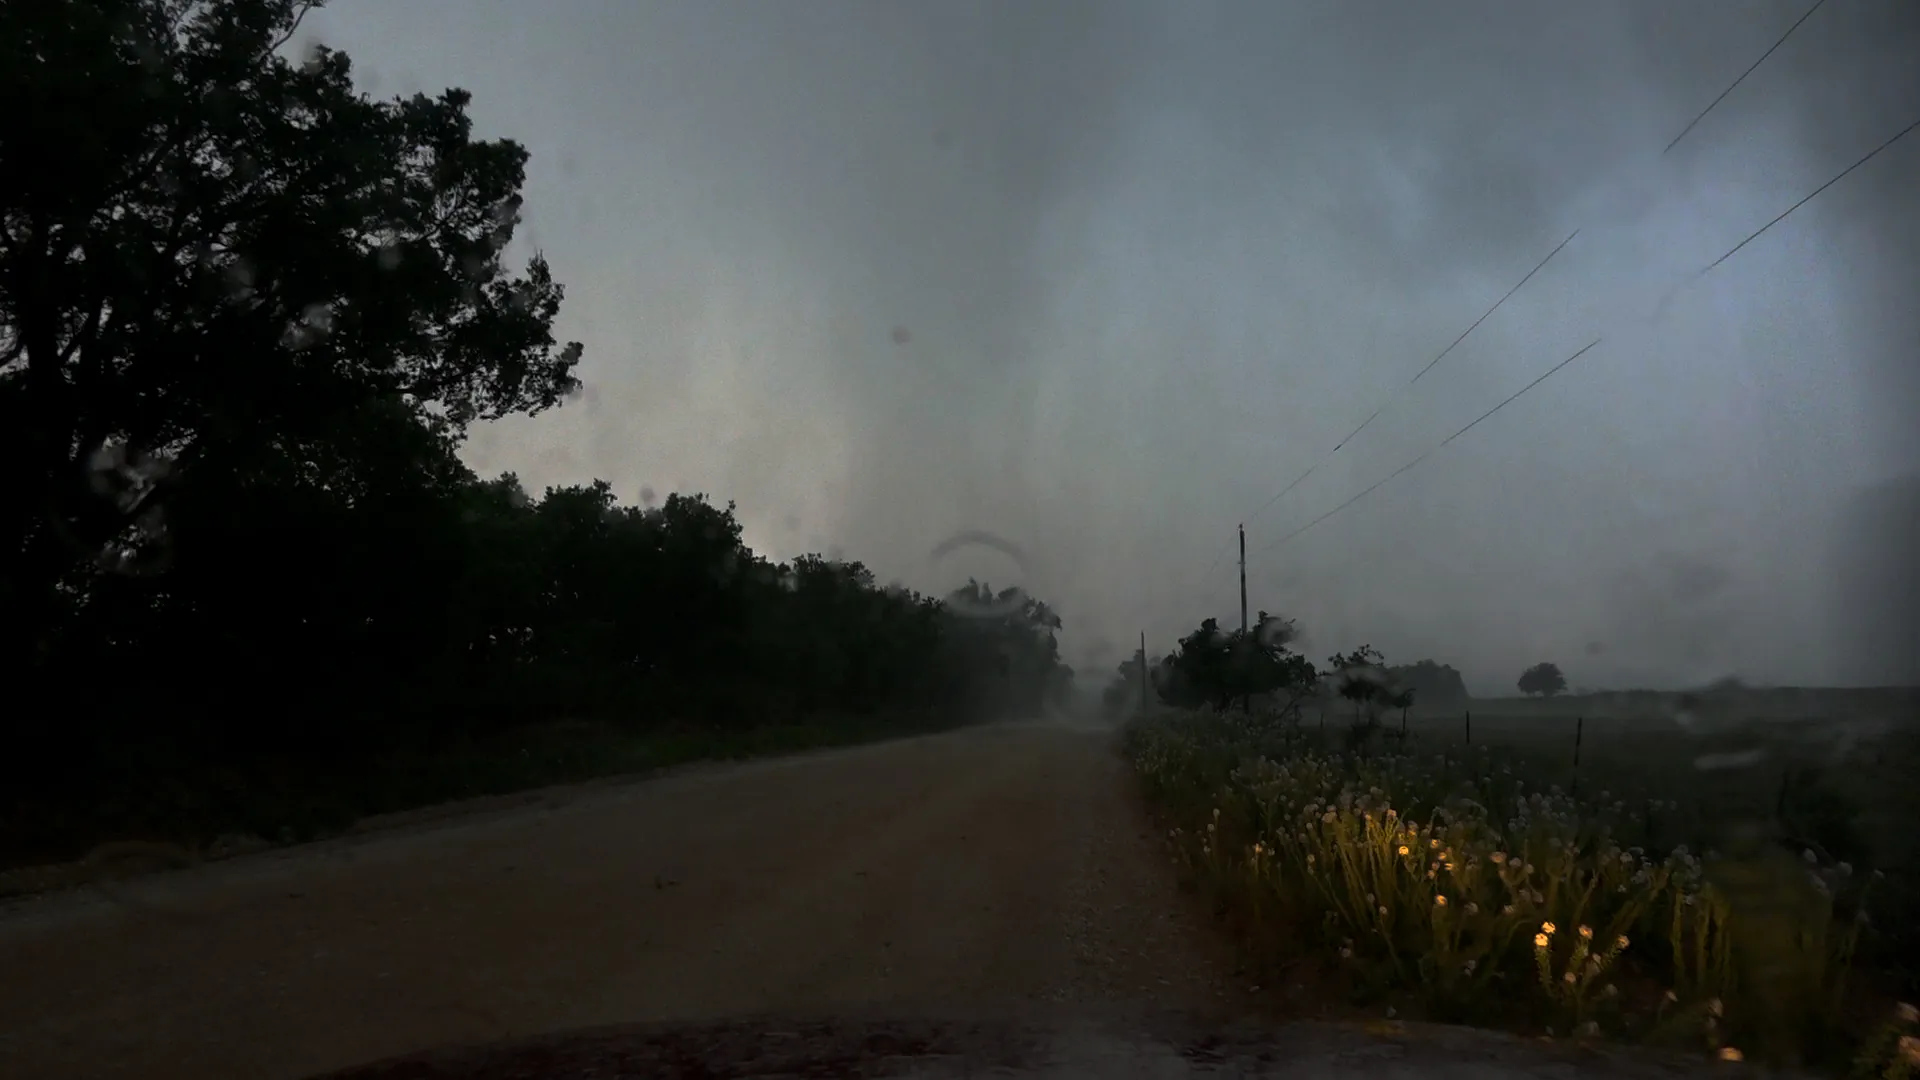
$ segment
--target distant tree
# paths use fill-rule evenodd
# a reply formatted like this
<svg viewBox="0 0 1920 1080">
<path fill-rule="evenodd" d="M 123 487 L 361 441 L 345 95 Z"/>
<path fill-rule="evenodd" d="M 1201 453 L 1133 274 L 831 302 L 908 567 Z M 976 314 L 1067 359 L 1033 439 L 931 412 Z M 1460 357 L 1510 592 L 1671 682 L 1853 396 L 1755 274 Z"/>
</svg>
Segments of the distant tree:
<svg viewBox="0 0 1920 1080">
<path fill-rule="evenodd" d="M 1537 695 L 1550 697 L 1563 693 L 1568 685 L 1558 666 L 1550 662 L 1541 662 L 1527 669 L 1518 679 L 1517 686 L 1522 693 L 1530 696 Z"/>
<path fill-rule="evenodd" d="M 1423 659 L 1411 665 L 1399 665 L 1388 669 L 1388 677 L 1397 685 L 1412 689 L 1427 706 L 1455 704 L 1467 701 L 1469 696 L 1461 673 L 1450 666 L 1441 664 L 1429 659 Z"/>
<path fill-rule="evenodd" d="M 1400 710 L 1403 731 L 1406 724 L 1407 713 L 1414 704 L 1416 699 L 1416 690 L 1411 687 L 1402 687 L 1396 691 L 1388 694 L 1382 700 L 1386 706 Z"/>
<path fill-rule="evenodd" d="M 1318 675 L 1311 663 L 1288 647 L 1298 636 L 1293 622 L 1262 611 L 1255 626 L 1246 632 L 1221 630 L 1216 619 L 1208 619 L 1186 637 L 1156 671 L 1156 690 L 1163 701 L 1178 707 L 1191 707 L 1207 704 L 1223 710 L 1236 700 L 1251 697 L 1273 697 L 1281 715 L 1296 714 L 1300 700 L 1312 691 Z"/>
<path fill-rule="evenodd" d="M 1327 662 L 1333 671 L 1333 690 L 1342 698 L 1354 703 L 1356 724 L 1362 722 L 1364 709 L 1390 692 L 1389 682 L 1382 655 L 1369 645 L 1363 645 L 1349 653 L 1332 655 Z"/>
</svg>

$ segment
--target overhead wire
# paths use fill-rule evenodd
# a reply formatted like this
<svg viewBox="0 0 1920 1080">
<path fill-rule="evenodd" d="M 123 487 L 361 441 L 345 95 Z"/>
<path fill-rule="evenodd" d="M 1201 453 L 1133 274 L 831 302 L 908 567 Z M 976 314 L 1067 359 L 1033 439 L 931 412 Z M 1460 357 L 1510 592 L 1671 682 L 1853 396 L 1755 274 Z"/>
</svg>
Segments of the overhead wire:
<svg viewBox="0 0 1920 1080">
<path fill-rule="evenodd" d="M 1378 417 L 1399 393 L 1416 383 L 1459 345 L 1566 247 L 1579 234 L 1577 228 L 1542 259 L 1523 277 L 1446 347 L 1405 383 L 1400 386 L 1363 421 L 1339 440 L 1337 444 L 1259 508 L 1249 519 L 1255 519 L 1283 497 L 1358 435 Z"/>
<path fill-rule="evenodd" d="M 1570 243 L 1580 232 L 1576 229 L 1475 321 L 1406 383 L 1398 387 L 1364 420 L 1251 514 L 1243 517 L 1243 521 L 1255 520 L 1288 494 L 1368 427 L 1406 388 L 1417 382 L 1460 344 Z M 1662 151 L 1662 156 L 1671 151 L 1709 114 L 1770 57 L 1823 6 L 1826 0 L 1816 1 L 1765 51 L 1724 89 L 1671 140 Z M 1696 277 L 1703 276 L 1802 205 L 1907 133 L 1909 128 L 1808 196 L 1701 271 Z M 1202 579 L 1210 578 L 1224 556 L 1218 554 Z M 1673 297 L 1671 292 L 1659 305 L 1662 312 Z"/>
<path fill-rule="evenodd" d="M 1704 109 L 1689 122 L 1662 151 L 1663 156 L 1676 146 L 1749 75 L 1779 48 L 1816 12 L 1823 6 L 1826 0 L 1818 0 L 1782 34 L 1780 38 L 1730 84 Z"/>
<path fill-rule="evenodd" d="M 1396 388 L 1382 404 L 1324 455 L 1310 465 L 1251 515 L 1248 520 L 1257 518 L 1302 482 L 1367 427 L 1389 406 L 1397 395 L 1418 381 L 1459 345 L 1532 278 L 1580 233 L 1577 228 L 1514 286 L 1406 383 Z M 1816 0 L 1775 42 L 1726 87 L 1667 144 L 1661 154 L 1669 153 L 1710 113 L 1787 41 L 1827 0 Z"/>
<path fill-rule="evenodd" d="M 1567 367 L 1601 343 L 1603 339 L 1597 338 L 1423 453 L 1330 510 L 1257 550 L 1254 554 L 1263 554 L 1281 546 L 1346 509 L 1392 480 L 1406 473 L 1508 405 Z M 1916 120 L 1851 164 L 1715 259 L 1689 278 L 1688 283 L 1698 280 L 1717 268 L 1756 239 L 1835 184 L 1920 127 L 1920 120 Z M 1663 310 L 1674 294 L 1670 292 L 1655 311 Z"/>
<path fill-rule="evenodd" d="M 1524 387 L 1442 441 L 1337 506 L 1258 550 L 1255 554 L 1263 554 L 1286 543 L 1356 503 L 1369 494 L 1412 469 L 1475 426 L 1564 368 L 1598 345 L 1602 339 L 1596 338 Z"/>
</svg>

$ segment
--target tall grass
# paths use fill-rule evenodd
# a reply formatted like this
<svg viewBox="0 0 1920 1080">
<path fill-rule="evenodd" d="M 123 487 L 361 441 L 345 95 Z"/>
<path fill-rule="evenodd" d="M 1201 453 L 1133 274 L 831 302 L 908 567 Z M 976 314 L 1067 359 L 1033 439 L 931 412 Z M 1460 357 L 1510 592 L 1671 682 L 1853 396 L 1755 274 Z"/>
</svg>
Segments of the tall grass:
<svg viewBox="0 0 1920 1080">
<path fill-rule="evenodd" d="M 1720 851 L 1705 855 L 1686 843 L 1650 847 L 1671 800 L 1625 799 L 1603 790 L 1577 796 L 1534 780 L 1525 760 L 1486 746 L 1425 750 L 1417 740 L 1380 740 L 1361 730 L 1322 737 L 1314 730 L 1255 715 L 1176 713 L 1138 719 L 1127 729 L 1126 747 L 1151 798 L 1166 818 L 1172 856 L 1239 924 L 1243 941 L 1266 963 L 1321 957 L 1360 1001 L 1410 1001 L 1430 1018 L 1566 1035 L 1599 1035 L 1695 1046 L 1732 1057 L 1739 1047 L 1782 1061 L 1835 1057 L 1847 979 L 1874 877 L 1808 852 L 1790 853 L 1749 830 L 1730 829 Z"/>
</svg>

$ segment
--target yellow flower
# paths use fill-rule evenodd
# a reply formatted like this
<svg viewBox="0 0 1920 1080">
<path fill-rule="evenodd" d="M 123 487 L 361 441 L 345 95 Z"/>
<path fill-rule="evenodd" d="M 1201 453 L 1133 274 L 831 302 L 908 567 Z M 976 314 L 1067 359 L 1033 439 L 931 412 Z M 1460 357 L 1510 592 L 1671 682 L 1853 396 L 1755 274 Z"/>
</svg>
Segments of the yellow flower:
<svg viewBox="0 0 1920 1080">
<path fill-rule="evenodd" d="M 1590 926 L 1582 925 L 1578 927 L 1578 934 L 1584 940 L 1590 941 L 1593 936 L 1593 931 Z"/>
<path fill-rule="evenodd" d="M 1536 948 L 1543 949 L 1547 948 L 1549 943 L 1549 938 L 1547 934 L 1543 933 L 1535 934 L 1534 941 Z"/>
<path fill-rule="evenodd" d="M 1398 854 L 1403 857 L 1410 855 L 1410 848 L 1406 845 L 1400 845 L 1398 848 Z"/>
<path fill-rule="evenodd" d="M 1555 933 L 1557 929 L 1553 922 L 1549 921 L 1542 923 L 1541 932 L 1547 935 L 1551 935 Z"/>
<path fill-rule="evenodd" d="M 1718 1058 L 1723 1061 L 1734 1062 L 1740 1062 L 1744 1060 L 1743 1054 L 1736 1048 L 1728 1046 L 1720 1049 L 1718 1053 Z"/>
<path fill-rule="evenodd" d="M 1435 900 L 1435 905 L 1438 907 L 1446 907 L 1448 902 L 1446 895 L 1436 895 Z"/>
<path fill-rule="evenodd" d="M 1630 944 L 1629 938 L 1625 935 L 1619 935 L 1616 939 L 1616 948 L 1620 950 L 1625 950 Z"/>
</svg>

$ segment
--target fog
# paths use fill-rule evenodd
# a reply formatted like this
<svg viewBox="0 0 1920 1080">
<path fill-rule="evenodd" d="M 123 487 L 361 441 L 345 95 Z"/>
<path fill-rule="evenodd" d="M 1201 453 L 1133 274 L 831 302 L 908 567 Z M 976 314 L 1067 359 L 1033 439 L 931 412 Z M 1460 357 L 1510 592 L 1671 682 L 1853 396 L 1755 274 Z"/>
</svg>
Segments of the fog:
<svg viewBox="0 0 1920 1080">
<path fill-rule="evenodd" d="M 1247 524 L 1249 604 L 1299 619 L 1314 657 L 1369 641 L 1393 662 L 1428 657 L 1461 668 L 1475 693 L 1508 692 L 1527 663 L 1556 660 L 1575 686 L 1677 686 L 1732 674 L 1759 685 L 1920 680 L 1912 622 L 1920 355 L 1920 134 L 1900 141 L 1712 270 L 1698 271 L 1920 115 L 1920 6 L 1905 0 L 1831 0 L 1666 154 L 1662 148 L 1805 12 L 1804 0 L 1627 3 L 1049 0 L 1045 2 L 336 0 L 305 22 L 302 39 L 348 51 L 364 88 L 379 95 L 467 87 L 481 134 L 519 139 L 532 151 L 522 248 L 544 250 L 569 294 L 556 335 L 586 342 L 585 394 L 562 409 L 477 430 L 466 457 L 483 474 L 515 469 L 532 488 L 605 477 L 626 501 L 671 489 L 735 501 L 753 548 L 781 559 L 815 550 L 863 560 L 881 578 L 941 592 L 972 574 L 1026 586 L 1058 608 L 1068 661 L 1103 673 L 1145 635 L 1158 652 L 1208 615 L 1238 623 L 1234 528 Z M 1301 532 L 1598 337 L 1600 345 L 1418 466 Z M 1408 382 L 1576 228 L 1575 240 L 1415 384 Z M 1007 539 L 1025 559 L 978 547 L 935 560 L 935 546 L 968 529 Z M 1343 435 L 1384 405 L 1360 436 L 1329 456 Z"/>
</svg>

